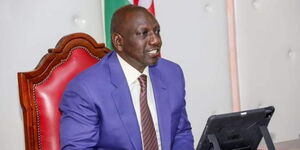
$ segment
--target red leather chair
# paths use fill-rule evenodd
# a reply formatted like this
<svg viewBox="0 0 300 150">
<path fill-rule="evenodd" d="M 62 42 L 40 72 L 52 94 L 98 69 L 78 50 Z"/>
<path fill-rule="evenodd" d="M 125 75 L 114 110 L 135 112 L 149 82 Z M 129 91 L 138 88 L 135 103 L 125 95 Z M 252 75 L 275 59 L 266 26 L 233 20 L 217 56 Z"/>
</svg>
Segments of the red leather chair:
<svg viewBox="0 0 300 150">
<path fill-rule="evenodd" d="M 106 48 L 104 44 L 98 44 L 93 38 L 86 34 L 82 33 L 75 33 L 64 37 L 60 40 L 54 49 L 49 49 L 47 54 L 43 57 L 35 69 L 30 72 L 19 72 L 18 75 L 20 102 L 23 110 L 26 150 L 56 150 L 60 149 L 59 134 L 60 119 L 59 104 L 64 90 L 70 80 L 76 75 L 90 66 L 101 60 L 102 57 L 110 51 Z"/>
</svg>

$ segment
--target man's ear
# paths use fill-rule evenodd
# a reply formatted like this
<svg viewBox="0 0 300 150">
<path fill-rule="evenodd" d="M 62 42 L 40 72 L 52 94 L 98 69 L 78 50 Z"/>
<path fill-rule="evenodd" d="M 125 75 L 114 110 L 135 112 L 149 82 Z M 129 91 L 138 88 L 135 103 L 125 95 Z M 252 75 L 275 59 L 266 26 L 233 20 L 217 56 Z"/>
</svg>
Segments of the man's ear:
<svg viewBox="0 0 300 150">
<path fill-rule="evenodd" d="M 123 37 L 118 33 L 112 33 L 112 42 L 114 46 L 116 49 L 116 50 L 121 51 L 123 50 Z"/>
</svg>

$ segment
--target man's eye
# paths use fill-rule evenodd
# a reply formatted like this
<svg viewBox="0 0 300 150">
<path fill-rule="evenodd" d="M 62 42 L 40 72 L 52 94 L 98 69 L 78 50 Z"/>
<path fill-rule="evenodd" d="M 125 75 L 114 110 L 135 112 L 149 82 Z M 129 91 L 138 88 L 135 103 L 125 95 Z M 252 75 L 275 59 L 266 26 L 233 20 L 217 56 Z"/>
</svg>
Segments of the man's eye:
<svg viewBox="0 0 300 150">
<path fill-rule="evenodd" d="M 148 31 L 141 31 L 143 32 L 138 32 L 137 35 L 141 35 L 144 36 L 148 34 Z"/>
<path fill-rule="evenodd" d="M 154 31 L 156 32 L 154 33 L 159 34 L 160 33 L 160 29 L 158 29 Z"/>
</svg>

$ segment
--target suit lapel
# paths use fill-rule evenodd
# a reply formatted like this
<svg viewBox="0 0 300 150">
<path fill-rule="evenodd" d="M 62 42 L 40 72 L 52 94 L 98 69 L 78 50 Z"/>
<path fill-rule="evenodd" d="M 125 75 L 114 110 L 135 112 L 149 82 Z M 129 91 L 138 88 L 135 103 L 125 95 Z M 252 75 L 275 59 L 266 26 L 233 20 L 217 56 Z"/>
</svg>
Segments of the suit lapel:
<svg viewBox="0 0 300 150">
<path fill-rule="evenodd" d="M 169 104 L 168 91 L 166 85 L 162 79 L 160 72 L 155 66 L 151 66 L 153 67 L 149 67 L 149 71 L 154 94 L 157 111 L 159 127 L 161 140 L 162 149 L 171 149 L 171 140 L 170 142 L 171 136 L 171 117 L 170 119 L 171 113 L 169 107 L 170 106 Z"/>
<path fill-rule="evenodd" d="M 112 52 L 112 54 L 110 58 L 109 65 L 111 80 L 112 83 L 116 88 L 112 94 L 113 99 L 114 101 L 120 117 L 123 124 L 133 145 L 134 145 L 135 149 L 139 150 L 142 149 L 142 143 L 141 139 L 140 132 L 136 115 L 132 101 L 130 92 L 129 88 L 127 84 L 126 78 L 123 72 L 115 52 Z"/>
</svg>

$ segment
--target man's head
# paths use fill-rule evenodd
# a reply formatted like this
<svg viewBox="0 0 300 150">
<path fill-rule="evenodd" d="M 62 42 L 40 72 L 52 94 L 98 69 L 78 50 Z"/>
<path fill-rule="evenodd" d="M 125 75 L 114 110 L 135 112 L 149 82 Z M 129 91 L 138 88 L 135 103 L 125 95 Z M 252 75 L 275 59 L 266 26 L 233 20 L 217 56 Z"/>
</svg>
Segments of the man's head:
<svg viewBox="0 0 300 150">
<path fill-rule="evenodd" d="M 127 5 L 117 10 L 114 14 L 112 18 L 111 25 L 111 38 L 112 44 L 117 53 L 128 63 L 139 71 L 142 72 L 146 66 L 148 66 L 156 64 L 159 58 L 160 54 L 160 50 L 162 43 L 160 36 L 160 28 L 159 24 L 153 15 L 144 8 L 139 6 Z"/>
</svg>

